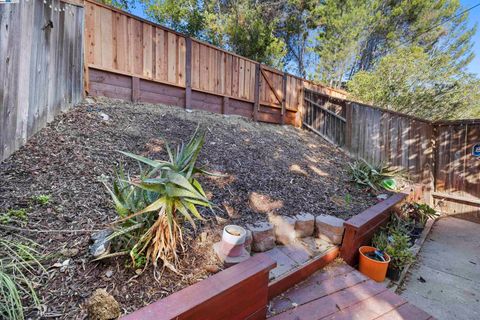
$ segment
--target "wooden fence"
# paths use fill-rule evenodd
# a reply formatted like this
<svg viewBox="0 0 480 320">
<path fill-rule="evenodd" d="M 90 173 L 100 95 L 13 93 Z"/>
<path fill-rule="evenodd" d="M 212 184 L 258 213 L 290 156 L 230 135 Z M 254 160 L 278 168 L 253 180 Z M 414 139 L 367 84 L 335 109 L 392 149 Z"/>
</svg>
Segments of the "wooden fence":
<svg viewBox="0 0 480 320">
<path fill-rule="evenodd" d="M 375 107 L 334 97 L 305 89 L 305 109 L 303 113 L 303 125 L 345 150 L 354 157 L 361 158 L 371 163 L 383 163 L 406 170 L 411 180 L 422 185 L 425 201 L 432 203 L 436 208 L 445 213 L 467 215 L 480 221 L 480 159 L 472 154 L 473 145 L 480 143 L 480 120 L 468 120 L 433 122 Z"/>
<path fill-rule="evenodd" d="M 266 66 L 259 63 L 178 33 L 169 29 L 92 0 L 85 0 L 85 29 L 86 89 L 89 94 L 154 103 L 160 103 L 226 114 L 237 114 L 260 121 L 289 124 L 300 126 L 304 87 L 345 98 L 344 92 L 322 86 Z"/>
<path fill-rule="evenodd" d="M 0 5 L 0 160 L 3 160 L 25 143 L 28 138 L 46 125 L 55 115 L 80 101 L 83 95 L 82 75 L 83 71 L 83 25 L 84 17 L 83 8 L 56 0 L 47 4 L 40 0 L 33 0 Z"/>
</svg>

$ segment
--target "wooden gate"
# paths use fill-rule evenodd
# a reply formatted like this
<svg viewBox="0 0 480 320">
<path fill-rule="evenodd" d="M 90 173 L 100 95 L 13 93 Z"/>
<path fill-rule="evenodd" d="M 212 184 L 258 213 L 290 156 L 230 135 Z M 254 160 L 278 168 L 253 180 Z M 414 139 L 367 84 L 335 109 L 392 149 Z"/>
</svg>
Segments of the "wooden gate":
<svg viewBox="0 0 480 320">
<path fill-rule="evenodd" d="M 303 126 L 318 134 L 328 141 L 340 147 L 345 146 L 346 118 L 346 101 L 344 100 L 334 98 L 305 88 L 304 101 Z"/>
</svg>

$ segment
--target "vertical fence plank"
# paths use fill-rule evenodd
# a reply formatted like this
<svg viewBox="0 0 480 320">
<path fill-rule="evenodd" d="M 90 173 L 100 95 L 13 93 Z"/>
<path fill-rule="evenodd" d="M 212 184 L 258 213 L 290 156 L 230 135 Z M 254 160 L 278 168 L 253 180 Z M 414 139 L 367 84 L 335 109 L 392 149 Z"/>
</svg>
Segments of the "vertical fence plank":
<svg viewBox="0 0 480 320">
<path fill-rule="evenodd" d="M 192 88 L 191 84 L 192 72 L 192 41 L 190 37 L 186 38 L 186 51 L 185 72 L 185 83 L 186 87 L 185 92 L 185 108 L 187 109 L 191 109 L 191 92 Z"/>
<path fill-rule="evenodd" d="M 261 65 L 256 63 L 255 68 L 255 81 L 254 92 L 254 104 L 253 117 L 254 121 L 258 121 L 258 110 L 260 106 L 260 98 L 261 80 L 261 76 L 260 71 Z"/>
</svg>

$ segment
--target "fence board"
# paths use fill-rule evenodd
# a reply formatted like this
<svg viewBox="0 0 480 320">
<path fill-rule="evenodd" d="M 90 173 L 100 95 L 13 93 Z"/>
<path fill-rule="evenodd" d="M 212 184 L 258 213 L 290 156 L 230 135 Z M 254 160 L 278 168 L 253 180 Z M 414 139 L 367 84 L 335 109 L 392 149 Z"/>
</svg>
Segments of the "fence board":
<svg viewBox="0 0 480 320">
<path fill-rule="evenodd" d="M 82 78 L 83 66 L 83 32 L 84 8 L 54 0 L 52 8 L 38 0 L 26 2 L 22 1 L 17 4 L 4 4 L 0 6 L 0 160 L 3 160 L 25 143 L 29 137 L 45 126 L 55 115 L 80 101 L 83 93 L 83 82 Z M 89 32 L 88 41 L 93 42 L 95 36 Z M 65 8 L 65 11 L 53 11 L 55 7 Z M 85 18 L 91 19 L 92 15 Z"/>
</svg>

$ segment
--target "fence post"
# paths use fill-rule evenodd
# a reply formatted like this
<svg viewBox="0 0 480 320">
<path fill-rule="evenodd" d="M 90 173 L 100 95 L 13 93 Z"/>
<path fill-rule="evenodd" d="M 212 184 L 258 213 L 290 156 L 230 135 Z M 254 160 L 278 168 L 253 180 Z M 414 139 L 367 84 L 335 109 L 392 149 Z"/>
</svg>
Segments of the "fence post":
<svg viewBox="0 0 480 320">
<path fill-rule="evenodd" d="M 221 113 L 224 114 L 226 113 L 229 107 L 229 97 L 224 96 L 223 99 L 221 110 Z"/>
<path fill-rule="evenodd" d="M 281 108 L 282 106 L 281 113 L 281 124 L 283 125 L 285 124 L 286 112 L 286 101 L 287 83 L 287 73 L 284 72 L 283 76 L 282 87 L 282 97 Z"/>
<path fill-rule="evenodd" d="M 260 70 L 261 66 L 260 64 L 256 64 L 255 69 L 255 77 L 254 96 L 254 108 L 253 117 L 254 121 L 258 121 L 258 112 L 260 103 L 259 102 L 260 88 L 261 84 L 260 77 Z"/>
<path fill-rule="evenodd" d="M 132 76 L 132 94 L 131 98 L 132 102 L 138 102 L 140 94 L 140 79 L 137 77 Z"/>
<path fill-rule="evenodd" d="M 191 75 L 192 53 L 192 41 L 190 37 L 186 37 L 186 53 L 185 74 L 185 82 L 186 86 L 185 91 L 185 108 L 187 109 L 191 109 Z"/>
</svg>

